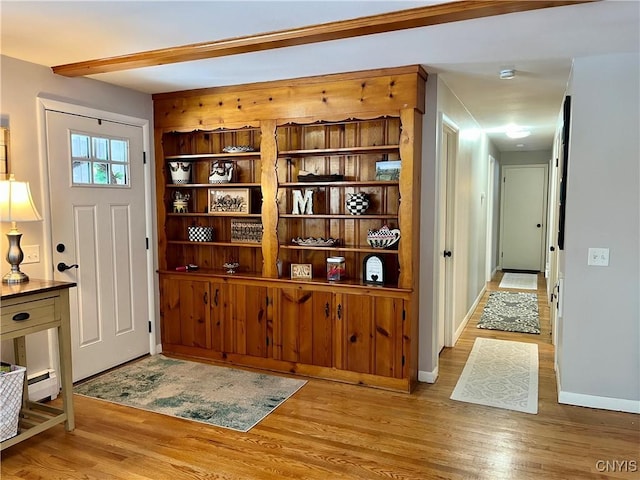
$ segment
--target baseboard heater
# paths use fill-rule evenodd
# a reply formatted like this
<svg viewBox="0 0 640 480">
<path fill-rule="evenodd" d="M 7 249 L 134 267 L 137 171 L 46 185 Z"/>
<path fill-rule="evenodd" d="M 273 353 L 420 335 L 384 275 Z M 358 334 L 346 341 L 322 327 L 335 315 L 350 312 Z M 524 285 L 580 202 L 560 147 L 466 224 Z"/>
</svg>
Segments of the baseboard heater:
<svg viewBox="0 0 640 480">
<path fill-rule="evenodd" d="M 43 371 L 29 375 L 28 376 L 28 393 L 30 401 L 38 401 L 46 399 L 52 400 L 58 397 L 59 390 L 58 379 L 55 370 L 51 369 L 48 369 Z"/>
</svg>

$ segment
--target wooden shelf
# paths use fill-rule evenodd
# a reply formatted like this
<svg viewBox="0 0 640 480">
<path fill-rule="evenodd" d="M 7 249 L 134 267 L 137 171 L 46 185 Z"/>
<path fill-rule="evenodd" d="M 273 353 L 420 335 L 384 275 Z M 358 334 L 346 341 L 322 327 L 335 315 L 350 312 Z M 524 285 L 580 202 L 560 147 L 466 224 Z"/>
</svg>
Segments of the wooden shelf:
<svg viewBox="0 0 640 480">
<path fill-rule="evenodd" d="M 213 278 L 221 278 L 240 281 L 249 280 L 260 283 L 279 284 L 283 287 L 289 287 L 299 285 L 312 285 L 320 290 L 333 291 L 336 286 L 345 287 L 352 289 L 373 291 L 386 294 L 392 294 L 392 296 L 405 297 L 411 293 L 410 289 L 399 288 L 386 285 L 381 286 L 377 285 L 366 284 L 360 279 L 349 278 L 338 281 L 332 282 L 327 281 L 324 277 L 320 278 L 294 280 L 286 276 L 279 278 L 272 278 L 266 279 L 258 273 L 252 272 L 239 272 L 232 274 L 226 273 L 225 269 L 201 269 L 191 271 L 183 272 L 172 270 L 159 270 L 157 273 L 183 276 L 186 278 L 200 278 L 204 279 Z"/>
<path fill-rule="evenodd" d="M 399 186 L 399 181 L 391 181 L 369 180 L 371 181 L 363 180 L 358 181 L 352 180 L 354 181 L 321 182 L 284 182 L 279 184 L 278 186 L 284 188 L 307 187 L 347 187 L 370 186 L 393 187 Z"/>
<path fill-rule="evenodd" d="M 168 188 L 244 188 L 259 187 L 262 185 L 259 183 L 235 183 L 213 184 L 209 183 L 203 184 L 172 184 L 174 183 L 165 185 Z"/>
<path fill-rule="evenodd" d="M 261 243 L 253 243 L 231 242 L 197 242 L 186 240 L 170 240 L 166 243 L 177 245 L 187 245 L 196 247 L 201 246 L 210 246 L 233 247 L 239 247 L 260 248 L 262 247 Z"/>
<path fill-rule="evenodd" d="M 232 214 L 210 213 L 206 213 L 190 212 L 188 213 L 167 213 L 167 216 L 174 217 L 205 217 L 228 218 L 261 218 L 261 214 Z"/>
<path fill-rule="evenodd" d="M 392 219 L 398 219 L 398 214 L 370 214 L 362 215 L 340 214 L 314 214 L 310 215 L 294 214 L 278 214 L 279 218 L 284 219 L 282 218 L 290 219 L 288 218 L 305 219 L 342 219 L 359 220 Z"/>
<path fill-rule="evenodd" d="M 175 161 L 179 160 L 184 161 L 203 161 L 211 159 L 230 158 L 255 159 L 260 159 L 260 151 L 254 151 L 252 152 L 224 153 L 212 153 L 192 154 L 188 154 L 165 156 L 165 161 Z"/>
<path fill-rule="evenodd" d="M 346 156 L 351 155 L 397 153 L 399 149 L 399 145 L 384 145 L 380 146 L 367 146 L 343 148 L 292 150 L 278 152 L 278 157 L 319 156 Z"/>
<path fill-rule="evenodd" d="M 377 248 L 373 248 L 368 246 L 359 247 L 347 246 L 306 246 L 285 244 L 281 244 L 279 248 L 283 249 L 300 250 L 310 250 L 333 251 L 338 251 L 362 253 L 390 254 L 394 255 L 398 255 L 398 250 L 390 250 Z"/>
</svg>

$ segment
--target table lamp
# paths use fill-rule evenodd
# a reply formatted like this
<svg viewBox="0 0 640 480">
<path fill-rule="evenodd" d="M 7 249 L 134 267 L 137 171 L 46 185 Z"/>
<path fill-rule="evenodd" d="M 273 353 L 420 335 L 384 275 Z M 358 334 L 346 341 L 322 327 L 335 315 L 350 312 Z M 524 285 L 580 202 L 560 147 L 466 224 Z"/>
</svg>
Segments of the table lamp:
<svg viewBox="0 0 640 480">
<path fill-rule="evenodd" d="M 11 266 L 11 271 L 3 277 L 2 283 L 13 284 L 28 282 L 28 276 L 20 271 L 20 264 L 24 257 L 23 251 L 21 250 L 20 243 L 22 235 L 17 229 L 17 222 L 41 221 L 42 219 L 35 206 L 32 199 L 28 182 L 16 182 L 12 173 L 9 179 L 0 181 L 0 222 L 11 222 L 11 230 L 6 234 L 9 242 L 9 248 L 6 259 Z"/>
</svg>

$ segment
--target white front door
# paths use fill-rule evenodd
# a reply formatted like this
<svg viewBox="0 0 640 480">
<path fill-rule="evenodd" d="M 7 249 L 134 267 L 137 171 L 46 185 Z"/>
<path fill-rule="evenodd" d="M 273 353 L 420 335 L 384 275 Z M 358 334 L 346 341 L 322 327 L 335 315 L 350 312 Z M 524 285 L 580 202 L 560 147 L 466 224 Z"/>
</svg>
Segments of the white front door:
<svg viewBox="0 0 640 480">
<path fill-rule="evenodd" d="M 546 214 L 547 165 L 524 165 L 522 166 L 503 166 L 502 188 L 501 255 L 501 265 L 503 270 L 518 270 L 539 271 L 543 269 Z"/>
<path fill-rule="evenodd" d="M 47 149 L 51 195 L 52 253 L 55 280 L 77 282 L 77 288 L 70 289 L 73 371 L 74 382 L 149 353 L 149 328 L 145 209 L 145 188 L 143 158 L 143 136 L 141 127 L 52 111 L 46 111 Z"/>
</svg>

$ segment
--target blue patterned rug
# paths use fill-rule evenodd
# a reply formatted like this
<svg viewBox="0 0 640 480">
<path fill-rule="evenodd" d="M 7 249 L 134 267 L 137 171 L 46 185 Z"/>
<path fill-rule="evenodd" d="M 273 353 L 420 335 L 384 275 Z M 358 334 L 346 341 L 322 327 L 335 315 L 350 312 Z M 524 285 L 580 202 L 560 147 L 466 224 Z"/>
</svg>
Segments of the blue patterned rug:
<svg viewBox="0 0 640 480">
<path fill-rule="evenodd" d="M 540 327 L 538 309 L 537 294 L 532 293 L 496 292 L 492 292 L 490 295 L 477 326 L 478 328 L 535 334 L 540 334 Z"/>
<path fill-rule="evenodd" d="M 154 355 L 115 369 L 74 387 L 74 393 L 115 403 L 240 431 L 247 432 L 304 385 L 306 381 L 230 368 L 168 358 L 161 355 Z"/>
</svg>

